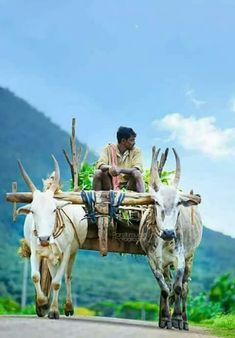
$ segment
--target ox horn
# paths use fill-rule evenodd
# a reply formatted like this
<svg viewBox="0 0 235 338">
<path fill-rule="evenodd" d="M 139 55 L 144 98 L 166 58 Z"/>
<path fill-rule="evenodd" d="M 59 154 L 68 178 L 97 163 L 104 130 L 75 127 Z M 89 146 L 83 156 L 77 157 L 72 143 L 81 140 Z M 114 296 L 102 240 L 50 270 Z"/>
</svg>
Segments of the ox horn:
<svg viewBox="0 0 235 338">
<path fill-rule="evenodd" d="M 20 160 L 17 161 L 22 175 L 26 184 L 27 184 L 31 191 L 31 192 L 35 192 L 33 191 L 37 190 L 36 186 L 35 186 L 30 178 L 26 172 Z"/>
<path fill-rule="evenodd" d="M 60 172 L 59 165 L 56 159 L 53 154 L 51 155 L 54 163 L 54 170 L 55 172 L 54 181 L 50 187 L 50 190 L 54 193 L 59 186 L 60 178 Z"/>
<path fill-rule="evenodd" d="M 156 148 L 154 145 L 152 148 L 152 160 L 150 172 L 150 185 L 155 189 L 153 190 L 157 191 L 160 184 L 161 184 L 161 180 L 159 176 L 157 162 L 157 160 L 160 150 L 159 148 L 156 152 Z"/>
<path fill-rule="evenodd" d="M 174 148 L 172 148 L 173 151 L 175 156 L 176 164 L 176 170 L 174 179 L 173 184 L 177 187 L 179 183 L 180 179 L 181 169 L 180 164 L 180 160 L 178 155 Z"/>
</svg>

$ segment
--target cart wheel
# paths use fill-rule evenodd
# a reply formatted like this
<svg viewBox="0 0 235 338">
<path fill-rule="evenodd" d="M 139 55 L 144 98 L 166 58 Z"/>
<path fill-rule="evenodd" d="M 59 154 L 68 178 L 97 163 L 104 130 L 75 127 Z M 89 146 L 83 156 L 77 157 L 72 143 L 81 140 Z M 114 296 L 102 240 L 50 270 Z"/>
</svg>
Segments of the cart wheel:
<svg viewBox="0 0 235 338">
<path fill-rule="evenodd" d="M 36 294 L 35 297 L 35 301 L 36 313 L 38 317 L 43 317 L 46 315 L 47 315 L 50 305 L 50 298 L 51 280 L 52 280 L 47 263 L 47 259 L 46 258 L 42 258 L 40 265 L 40 269 L 39 269 L 41 277 L 41 287 L 44 294 L 48 299 L 48 303 L 40 306 L 40 305 L 37 304 L 36 299 Z"/>
</svg>

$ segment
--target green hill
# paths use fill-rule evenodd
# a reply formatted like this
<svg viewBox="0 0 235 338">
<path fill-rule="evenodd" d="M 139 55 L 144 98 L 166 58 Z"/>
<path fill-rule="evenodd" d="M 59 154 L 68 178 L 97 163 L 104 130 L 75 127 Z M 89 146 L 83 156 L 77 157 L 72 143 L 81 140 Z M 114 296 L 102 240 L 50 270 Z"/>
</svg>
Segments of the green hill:
<svg viewBox="0 0 235 338">
<path fill-rule="evenodd" d="M 41 187 L 41 178 L 45 176 L 52 171 L 52 161 L 49 154 L 53 153 L 59 161 L 64 189 L 68 186 L 68 181 L 70 177 L 70 172 L 68 166 L 63 157 L 62 149 L 69 149 L 69 135 L 52 122 L 42 113 L 38 111 L 23 100 L 17 97 L 8 90 L 0 88 L 0 116 L 1 122 L 0 145 L 1 164 L 0 169 L 0 189 L 1 193 L 0 212 L 0 296 L 9 295 L 19 301 L 21 295 L 24 261 L 17 254 L 18 242 L 22 235 L 22 226 L 24 217 L 19 217 L 17 223 L 13 224 L 11 215 L 12 207 L 10 203 L 5 202 L 5 193 L 11 191 L 11 182 L 17 180 L 19 191 L 25 191 L 26 187 L 21 177 L 15 160 L 20 158 L 35 184 Z M 78 255 L 74 270 L 73 285 L 73 293 L 79 304 L 89 305 L 101 300 L 109 299 L 118 302 L 138 299 L 155 301 L 159 289 L 153 277 L 145 257 L 111 254 L 106 257 L 100 257 L 98 252 L 81 251 Z M 234 259 L 235 255 L 235 240 L 220 233 L 204 228 L 203 240 L 196 254 L 192 278 L 192 285 L 191 290 L 195 294 L 200 291 L 209 289 L 210 285 L 217 276 L 230 271 L 234 273 L 235 269 Z M 28 274 L 28 302 L 33 301 L 35 294 Z M 96 154 L 90 153 L 88 159 L 91 164 L 95 161 Z"/>
<path fill-rule="evenodd" d="M 5 193 L 11 191 L 11 185 L 12 181 L 18 181 L 18 191 L 25 191 L 28 189 L 20 175 L 16 159 L 20 159 L 36 186 L 42 189 L 42 183 L 41 179 L 46 177 L 53 169 L 53 164 L 51 154 L 54 154 L 59 163 L 61 171 L 61 179 L 64 184 L 64 188 L 69 187 L 70 171 L 68 165 L 65 160 L 62 152 L 63 148 L 70 152 L 70 135 L 53 123 L 42 113 L 38 111 L 26 102 L 16 96 L 8 90 L 0 87 L 0 119 L 1 123 L 0 142 L 0 156 L 1 160 L 0 173 L 0 189 L 1 195 L 0 212 L 1 216 L 0 221 L 0 229 L 12 236 L 12 227 L 9 227 L 11 211 L 12 206 L 4 200 Z M 88 162 L 94 163 L 96 156 L 91 151 L 88 155 Z M 82 146 L 83 154 L 87 146 L 78 142 Z"/>
</svg>

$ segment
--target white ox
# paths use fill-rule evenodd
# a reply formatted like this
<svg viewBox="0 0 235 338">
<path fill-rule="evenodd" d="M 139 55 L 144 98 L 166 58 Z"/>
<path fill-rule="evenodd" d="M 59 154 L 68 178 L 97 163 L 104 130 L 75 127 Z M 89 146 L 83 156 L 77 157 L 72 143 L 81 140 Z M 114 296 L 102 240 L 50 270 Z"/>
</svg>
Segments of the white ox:
<svg viewBox="0 0 235 338">
<path fill-rule="evenodd" d="M 51 305 L 49 310 L 48 317 L 52 319 L 59 319 L 58 296 L 63 275 L 65 274 L 66 292 L 66 302 L 64 307 L 65 315 L 73 315 L 73 308 L 71 294 L 71 278 L 72 268 L 78 248 L 82 245 L 86 238 L 88 225 L 83 208 L 79 205 L 72 205 L 71 202 L 57 200 L 53 197 L 55 191 L 59 185 L 60 176 L 59 167 L 57 162 L 52 154 L 55 170 L 55 175 L 54 180 L 49 189 L 44 192 L 37 190 L 19 161 L 20 169 L 23 177 L 33 194 L 33 199 L 31 203 L 18 209 L 19 214 L 27 214 L 24 225 L 24 237 L 31 250 L 30 263 L 31 261 L 31 277 L 36 289 L 36 301 L 38 306 L 44 308 L 48 306 L 48 300 L 42 290 L 40 282 L 40 262 L 42 258 L 46 257 L 48 266 L 52 277 L 52 288 L 53 292 Z"/>
<path fill-rule="evenodd" d="M 202 232 L 202 222 L 198 211 L 196 207 L 189 208 L 189 206 L 194 206 L 200 203 L 200 196 L 189 194 L 190 195 L 183 194 L 178 191 L 178 186 L 180 178 L 180 160 L 175 150 L 173 149 L 176 161 L 176 171 L 173 184 L 169 185 L 162 184 L 158 172 L 157 159 L 159 152 L 153 147 L 152 163 L 151 168 L 151 183 L 150 192 L 155 203 L 155 205 L 149 208 L 144 215 L 140 227 L 140 243 L 148 258 L 149 263 L 153 273 L 161 289 L 159 313 L 159 326 L 169 328 L 173 327 L 188 330 L 188 325 L 186 309 L 187 305 L 188 283 L 190 278 L 194 253 L 201 240 Z M 171 316 L 169 305 L 169 299 L 174 303 L 174 309 Z M 175 266 L 175 279 L 172 280 L 171 268 Z"/>
</svg>

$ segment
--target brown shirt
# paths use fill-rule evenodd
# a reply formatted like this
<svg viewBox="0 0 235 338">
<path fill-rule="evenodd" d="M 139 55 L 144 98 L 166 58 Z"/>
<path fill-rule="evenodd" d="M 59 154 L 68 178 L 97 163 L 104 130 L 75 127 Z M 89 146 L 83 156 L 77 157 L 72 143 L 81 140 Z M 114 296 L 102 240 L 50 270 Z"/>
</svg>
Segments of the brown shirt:
<svg viewBox="0 0 235 338">
<path fill-rule="evenodd" d="M 120 168 L 136 168 L 143 172 L 143 164 L 141 152 L 138 148 L 135 147 L 131 150 L 126 150 L 122 155 L 120 152 L 116 144 L 117 163 L 117 167 Z M 96 168 L 99 169 L 101 165 L 112 165 L 111 144 L 107 144 L 103 149 L 98 160 L 96 164 Z M 120 174 L 120 183 L 123 185 L 127 183 L 129 179 L 129 174 Z"/>
</svg>

